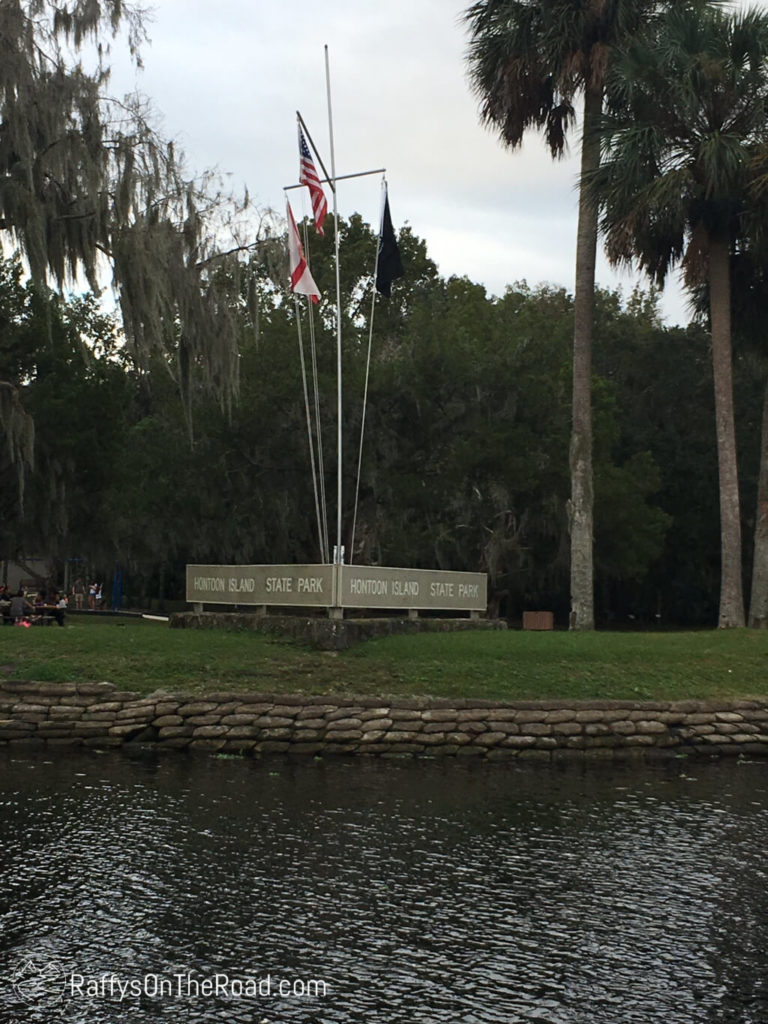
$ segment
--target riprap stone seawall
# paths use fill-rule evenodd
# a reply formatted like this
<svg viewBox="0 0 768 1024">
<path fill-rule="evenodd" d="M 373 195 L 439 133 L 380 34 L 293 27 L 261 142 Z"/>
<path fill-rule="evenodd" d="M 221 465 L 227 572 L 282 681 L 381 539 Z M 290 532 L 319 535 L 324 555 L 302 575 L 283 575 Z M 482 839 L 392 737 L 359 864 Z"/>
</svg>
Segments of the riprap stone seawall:
<svg viewBox="0 0 768 1024">
<path fill-rule="evenodd" d="M 63 684 L 7 681 L 0 683 L 0 746 L 50 749 L 56 747 L 116 748 L 131 744 L 161 750 L 197 751 L 258 756 L 269 754 L 464 757 L 499 759 L 623 758 L 631 756 L 688 754 L 768 756 L 768 698 L 721 701 L 528 701 L 498 702 L 470 699 L 397 699 L 245 693 L 211 693 L 204 696 L 157 693 L 145 697 L 108 683 Z"/>
</svg>

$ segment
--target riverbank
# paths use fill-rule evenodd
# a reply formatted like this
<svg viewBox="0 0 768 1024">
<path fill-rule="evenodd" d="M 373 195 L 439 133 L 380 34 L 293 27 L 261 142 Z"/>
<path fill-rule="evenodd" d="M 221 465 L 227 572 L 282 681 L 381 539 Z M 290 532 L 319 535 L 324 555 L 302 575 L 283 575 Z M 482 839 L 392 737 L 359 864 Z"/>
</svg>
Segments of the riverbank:
<svg viewBox="0 0 768 1024">
<path fill-rule="evenodd" d="M 637 701 L 724 700 L 768 697 L 768 632 L 743 630 L 672 633 L 592 633 L 500 631 L 392 636 L 363 643 L 343 652 L 322 652 L 247 631 L 169 629 L 166 623 L 137 620 L 94 616 L 69 617 L 66 628 L 0 628 L 0 680 L 80 684 L 105 680 L 142 697 L 159 690 L 201 696 L 214 692 L 389 698 L 474 699 L 495 701 L 544 700 L 564 701 L 619 700 Z"/>
</svg>

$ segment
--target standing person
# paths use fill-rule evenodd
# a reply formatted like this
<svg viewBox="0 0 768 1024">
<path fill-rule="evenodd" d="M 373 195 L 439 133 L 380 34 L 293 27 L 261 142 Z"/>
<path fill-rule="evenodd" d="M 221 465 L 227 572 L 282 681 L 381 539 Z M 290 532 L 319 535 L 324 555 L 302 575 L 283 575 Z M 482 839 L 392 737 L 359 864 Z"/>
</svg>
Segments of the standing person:
<svg viewBox="0 0 768 1024">
<path fill-rule="evenodd" d="M 54 618 L 60 627 L 64 627 L 64 622 L 65 612 L 68 606 L 66 595 L 60 595 L 54 591 L 51 599 L 50 604 L 47 608 L 47 613 Z"/>
<path fill-rule="evenodd" d="M 101 583 L 97 583 L 96 585 L 95 603 L 95 607 L 100 610 L 102 607 L 103 602 L 102 585 Z"/>
<path fill-rule="evenodd" d="M 88 600 L 88 605 L 90 610 L 95 610 L 96 606 L 96 596 L 98 584 L 94 582 L 89 585 Z"/>
<path fill-rule="evenodd" d="M 3 624 L 12 624 L 13 621 L 10 614 L 11 594 L 8 586 L 4 584 L 0 586 L 0 617 L 2 618 Z"/>
<path fill-rule="evenodd" d="M 75 580 L 72 591 L 74 599 L 75 609 L 82 610 L 84 602 L 85 588 L 83 578 L 79 578 Z"/>
</svg>

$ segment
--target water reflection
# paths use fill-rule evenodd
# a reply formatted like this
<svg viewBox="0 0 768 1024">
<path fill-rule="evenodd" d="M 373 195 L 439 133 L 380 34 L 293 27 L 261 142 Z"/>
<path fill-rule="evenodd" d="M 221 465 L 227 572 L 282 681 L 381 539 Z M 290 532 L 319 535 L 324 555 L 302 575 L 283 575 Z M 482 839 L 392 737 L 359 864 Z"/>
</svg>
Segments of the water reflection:
<svg viewBox="0 0 768 1024">
<path fill-rule="evenodd" d="M 0 1020 L 57 1022 L 248 1022 L 338 1024 L 365 1021 L 410 1024 L 523 1022 L 734 1022 L 756 1024 L 768 1021 L 766 851 L 768 844 L 768 764 L 676 761 L 653 767 L 599 766 L 587 769 L 492 764 L 287 760 L 257 762 L 177 757 L 157 760 L 93 755 L 48 760 L 8 756 L 0 760 L 2 867 L 0 891 Z M 52 1004 L 9 980 L 27 962 L 32 975 L 51 960 L 59 964 L 70 988 Z M 207 994 L 199 987 L 218 973 L 263 989 L 240 996 L 231 989 Z M 156 984 L 165 980 L 176 988 L 159 996 Z M 81 992 L 71 990 L 74 977 L 83 977 Z"/>
</svg>

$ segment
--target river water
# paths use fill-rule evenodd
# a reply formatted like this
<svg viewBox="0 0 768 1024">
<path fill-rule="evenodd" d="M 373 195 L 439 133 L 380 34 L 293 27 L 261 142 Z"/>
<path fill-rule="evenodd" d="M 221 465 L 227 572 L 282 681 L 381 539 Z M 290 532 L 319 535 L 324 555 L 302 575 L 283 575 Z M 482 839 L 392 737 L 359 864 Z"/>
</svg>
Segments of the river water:
<svg viewBox="0 0 768 1024">
<path fill-rule="evenodd" d="M 0 753 L 0 1023 L 261 1024 L 506 1024 L 533 1021 L 567 1024 L 768 1023 L 768 763 L 672 761 L 645 766 L 509 764 L 294 759 L 242 760 L 226 758 L 16 755 Z"/>
</svg>

